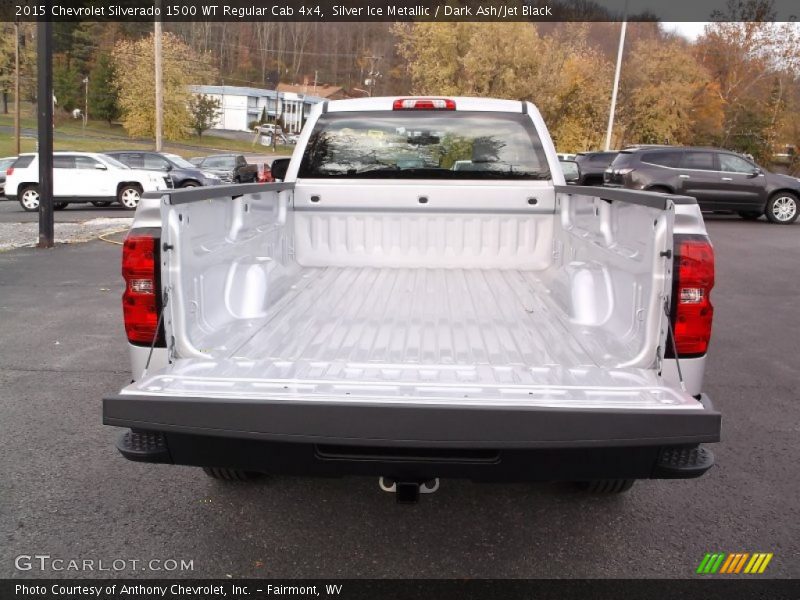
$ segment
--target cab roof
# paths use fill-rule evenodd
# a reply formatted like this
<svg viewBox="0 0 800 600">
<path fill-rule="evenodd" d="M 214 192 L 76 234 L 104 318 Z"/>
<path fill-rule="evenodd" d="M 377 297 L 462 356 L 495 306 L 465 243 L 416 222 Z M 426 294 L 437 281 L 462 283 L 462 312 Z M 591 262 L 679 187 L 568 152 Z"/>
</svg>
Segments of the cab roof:
<svg viewBox="0 0 800 600">
<path fill-rule="evenodd" d="M 518 113 L 525 112 L 522 101 L 487 98 L 436 95 L 426 96 L 407 96 L 395 96 L 373 97 L 327 101 L 327 112 L 355 112 L 378 111 L 392 111 L 394 102 L 399 99 L 447 99 L 455 101 L 456 111 L 476 111 Z"/>
</svg>

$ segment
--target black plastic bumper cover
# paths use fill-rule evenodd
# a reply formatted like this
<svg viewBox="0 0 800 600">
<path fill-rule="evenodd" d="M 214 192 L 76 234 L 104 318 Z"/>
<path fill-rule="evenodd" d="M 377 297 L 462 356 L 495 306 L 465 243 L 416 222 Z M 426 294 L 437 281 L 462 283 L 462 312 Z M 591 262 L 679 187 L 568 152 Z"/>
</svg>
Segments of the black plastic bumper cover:
<svg viewBox="0 0 800 600">
<path fill-rule="evenodd" d="M 218 466 L 286 474 L 329 475 L 352 474 L 404 477 L 459 477 L 493 480 L 537 480 L 647 477 L 684 478 L 700 476 L 713 465 L 713 455 L 697 444 L 719 441 L 721 419 L 706 397 L 702 398 L 704 410 L 654 410 L 646 411 L 463 406 L 453 407 L 393 404 L 361 404 L 156 397 L 124 395 L 104 399 L 103 423 L 135 429 L 133 436 L 123 433 L 117 448 L 130 460 L 203 466 Z"/>
</svg>

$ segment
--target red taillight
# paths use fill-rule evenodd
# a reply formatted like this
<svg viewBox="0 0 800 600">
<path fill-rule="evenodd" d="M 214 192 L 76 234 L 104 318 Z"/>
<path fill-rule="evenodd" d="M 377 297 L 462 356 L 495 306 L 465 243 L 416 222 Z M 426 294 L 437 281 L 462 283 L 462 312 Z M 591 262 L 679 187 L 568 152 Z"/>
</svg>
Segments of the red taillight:
<svg viewBox="0 0 800 600">
<path fill-rule="evenodd" d="M 706 354 L 711 335 L 713 312 L 713 307 L 710 300 L 710 293 L 714 285 L 714 251 L 708 239 L 703 236 L 689 236 L 682 238 L 676 235 L 676 249 L 675 264 L 676 282 L 672 301 L 675 308 L 673 311 L 675 342 L 679 358 Z"/>
<path fill-rule="evenodd" d="M 10 176 L 13 175 L 14 168 L 12 167 L 10 167 L 6 169 L 6 176 Z"/>
<path fill-rule="evenodd" d="M 407 98 L 405 99 L 396 99 L 393 104 L 393 110 L 455 110 L 456 106 L 455 101 L 451 99 L 437 98 Z"/>
<path fill-rule="evenodd" d="M 126 238 L 123 248 L 122 272 L 126 285 L 122 300 L 123 304 L 124 322 L 128 340 L 133 343 L 142 344 L 152 344 L 158 333 L 158 292 L 156 278 L 157 262 L 156 258 L 157 242 L 153 236 L 132 235 Z"/>
<path fill-rule="evenodd" d="M 258 183 L 270 183 L 274 182 L 274 178 L 272 175 L 270 167 L 262 164 L 259 168 L 257 179 Z"/>
</svg>

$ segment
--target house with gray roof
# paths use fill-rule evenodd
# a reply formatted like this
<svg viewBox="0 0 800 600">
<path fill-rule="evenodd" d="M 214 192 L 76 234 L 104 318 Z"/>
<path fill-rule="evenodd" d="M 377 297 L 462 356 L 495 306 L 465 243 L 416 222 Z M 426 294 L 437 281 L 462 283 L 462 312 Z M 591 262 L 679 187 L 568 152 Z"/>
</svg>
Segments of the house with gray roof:
<svg viewBox="0 0 800 600">
<path fill-rule="evenodd" d="M 211 130 L 252 131 L 248 124 L 258 121 L 265 109 L 268 117 L 272 119 L 277 118 L 287 132 L 291 133 L 300 131 L 313 105 L 322 102 L 324 98 L 303 93 L 234 86 L 194 85 L 189 87 L 192 94 L 205 95 L 220 100 L 221 108 L 219 118 Z"/>
</svg>

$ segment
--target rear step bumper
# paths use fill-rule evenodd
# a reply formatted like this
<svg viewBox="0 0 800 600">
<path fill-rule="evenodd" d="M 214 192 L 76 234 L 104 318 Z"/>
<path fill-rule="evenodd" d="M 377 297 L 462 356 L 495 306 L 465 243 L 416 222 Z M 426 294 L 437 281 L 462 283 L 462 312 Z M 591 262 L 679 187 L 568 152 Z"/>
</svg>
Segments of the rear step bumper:
<svg viewBox="0 0 800 600">
<path fill-rule="evenodd" d="M 394 404 L 358 404 L 163 397 L 136 395 L 119 395 L 104 399 L 103 423 L 135 429 L 136 435 L 123 435 L 117 447 L 131 460 L 204 466 L 216 466 L 277 473 L 333 475 L 342 474 L 382 475 L 397 478 L 461 477 L 498 480 L 534 480 L 649 477 L 670 478 L 698 477 L 713 465 L 713 455 L 697 444 L 719 441 L 721 418 L 704 395 L 702 410 L 658 410 L 584 409 L 466 406 L 453 407 Z"/>
<path fill-rule="evenodd" d="M 230 399 L 127 394 L 108 397 L 103 401 L 103 424 L 143 430 L 274 441 L 371 446 L 482 448 L 533 448 L 683 445 L 719 441 L 721 417 L 704 394 L 701 399 L 704 409 L 641 409 L 551 408 L 523 406 L 452 405 L 388 402 L 352 402 L 251 399 Z"/>
<path fill-rule="evenodd" d="M 425 481 L 442 477 L 492 481 L 539 481 L 654 478 L 681 479 L 699 477 L 714 465 L 712 452 L 701 445 L 690 446 L 534 449 L 508 449 L 484 452 L 487 456 L 477 456 L 470 450 L 415 449 L 404 451 L 391 447 L 336 447 L 337 452 L 331 452 L 331 446 L 155 432 L 133 432 L 129 430 L 118 437 L 117 448 L 130 461 L 229 468 L 283 475 L 324 476 L 356 475 L 388 477 L 398 481 Z M 141 442 L 145 437 L 148 441 L 146 449 Z"/>
</svg>

